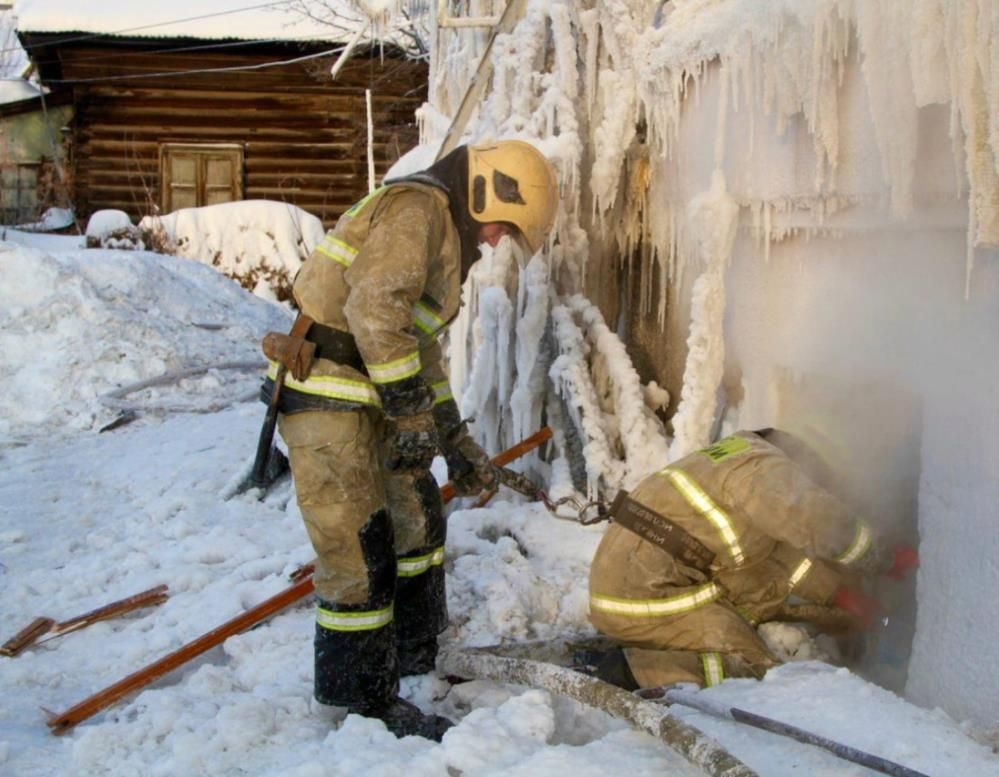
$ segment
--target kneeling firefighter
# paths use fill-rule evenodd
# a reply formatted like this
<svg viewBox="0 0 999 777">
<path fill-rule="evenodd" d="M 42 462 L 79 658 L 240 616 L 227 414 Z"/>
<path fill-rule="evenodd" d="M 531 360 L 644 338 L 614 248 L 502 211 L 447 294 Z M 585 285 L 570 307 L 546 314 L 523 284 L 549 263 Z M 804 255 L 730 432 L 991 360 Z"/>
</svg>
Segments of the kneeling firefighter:
<svg viewBox="0 0 999 777">
<path fill-rule="evenodd" d="M 682 459 L 642 481 L 630 494 L 619 494 L 611 510 L 612 520 L 596 551 L 589 576 L 590 620 L 596 628 L 624 648 L 625 667 L 606 661 L 606 678 L 625 686 L 647 688 L 690 682 L 710 687 L 728 676 L 760 677 L 779 661 L 756 632 L 758 623 L 775 620 L 812 621 L 821 626 L 866 628 L 877 613 L 878 603 L 862 591 L 865 575 L 886 570 L 896 578 L 917 566 L 916 550 L 902 545 L 887 555 L 869 527 L 829 492 L 816 485 L 790 456 L 801 459 L 808 451 L 789 434 L 775 430 L 753 432 L 742 431 Z"/>
<path fill-rule="evenodd" d="M 459 494 L 473 494 L 495 482 L 495 470 L 462 421 L 448 385 L 438 338 L 460 310 L 462 282 L 479 255 L 479 243 L 497 244 L 505 235 L 522 242 L 531 254 L 540 250 L 554 220 L 558 189 L 552 167 L 536 148 L 522 141 L 501 141 L 489 146 L 461 146 L 424 171 L 388 182 L 348 210 L 307 259 L 294 281 L 293 297 L 301 311 L 290 335 L 267 335 L 264 351 L 273 359 L 263 395 L 269 398 L 278 374 L 287 374 L 280 391 L 278 427 L 288 449 L 298 504 L 317 557 L 313 579 L 318 600 L 315 640 L 315 697 L 319 703 L 382 719 L 397 736 L 413 734 L 439 739 L 451 722 L 423 712 L 398 697 L 399 675 L 422 674 L 434 669 L 438 635 L 447 625 L 444 573 L 445 524 L 439 490 L 429 468 L 437 451 L 443 453 Z"/>
</svg>

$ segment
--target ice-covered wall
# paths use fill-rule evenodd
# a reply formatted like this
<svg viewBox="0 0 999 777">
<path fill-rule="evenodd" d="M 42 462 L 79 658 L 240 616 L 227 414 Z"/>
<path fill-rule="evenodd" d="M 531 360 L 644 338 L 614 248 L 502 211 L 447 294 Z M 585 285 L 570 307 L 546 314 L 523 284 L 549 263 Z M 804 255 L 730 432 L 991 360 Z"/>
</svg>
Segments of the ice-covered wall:
<svg viewBox="0 0 999 777">
<path fill-rule="evenodd" d="M 995 508 L 999 487 L 992 473 L 999 459 L 993 387 L 999 379 L 999 362 L 990 357 L 999 332 L 999 258 L 974 202 L 995 171 L 968 162 L 966 137 L 949 101 L 917 104 L 918 89 L 899 75 L 897 64 L 882 54 L 883 77 L 874 78 L 858 44 L 858 26 L 848 26 L 829 99 L 836 111 L 822 121 L 823 143 L 808 110 L 768 111 L 766 101 L 747 101 L 751 88 L 733 105 L 733 64 L 710 62 L 687 84 L 679 120 L 665 134 L 670 154 L 653 169 L 650 196 L 674 214 L 671 237 L 677 271 L 668 307 L 666 332 L 686 338 L 697 318 L 696 282 L 711 271 L 683 241 L 682 232 L 693 232 L 691 203 L 725 181 L 728 195 L 739 204 L 739 223 L 724 279 L 724 379 L 728 427 L 782 426 L 802 435 L 820 450 L 840 475 L 836 486 L 891 538 L 919 539 L 922 562 L 917 587 L 918 611 L 905 691 L 915 701 L 995 726 L 999 678 L 983 669 L 999 661 L 999 628 L 992 617 L 992 592 L 999 583 L 999 535 Z M 673 374 L 678 381 L 684 365 L 682 353 L 674 359 Z M 803 78 L 789 93 L 807 93 Z M 794 38 L 787 17 L 781 35 Z M 895 660 L 904 665 L 906 645 Z M 765 72 L 765 55 L 755 73 Z"/>
<path fill-rule="evenodd" d="M 833 463 L 839 487 L 891 536 L 922 540 L 918 622 L 907 687 L 913 699 L 991 724 L 999 634 L 987 599 L 999 580 L 999 532 L 989 531 L 997 443 L 991 390 L 999 373 L 988 349 L 999 328 L 995 297 L 999 236 L 999 4 L 985 0 L 529 0 L 524 18 L 512 33 L 495 41 L 491 88 L 463 137 L 468 141 L 515 136 L 534 141 L 557 166 L 562 194 L 554 239 L 533 273 L 493 280 L 474 290 L 481 317 L 452 333 L 480 348 L 468 358 L 513 366 L 524 345 L 553 360 L 549 377 L 577 427 L 584 427 L 588 487 L 616 487 L 661 461 L 703 445 L 722 427 L 780 424 L 806 436 Z M 445 55 L 438 52 L 424 139 L 439 139 L 481 49 L 482 33 L 472 40 L 451 32 Z M 600 347 L 614 331 L 642 355 L 645 378 L 663 378 L 674 397 L 671 440 L 647 422 L 647 411 L 629 428 L 619 403 L 641 388 L 621 350 Z M 637 455 L 640 440 L 655 440 L 655 455 Z M 496 414 L 501 420 L 510 405 L 488 396 Z M 550 311 L 551 327 L 539 336 L 541 311 Z M 516 394 L 512 372 L 496 383 Z M 498 10 L 499 1 L 480 0 L 475 8 Z M 601 309 L 577 301 L 581 291 Z M 533 326 L 517 320 L 530 308 Z M 613 351 L 612 370 L 599 366 Z"/>
</svg>

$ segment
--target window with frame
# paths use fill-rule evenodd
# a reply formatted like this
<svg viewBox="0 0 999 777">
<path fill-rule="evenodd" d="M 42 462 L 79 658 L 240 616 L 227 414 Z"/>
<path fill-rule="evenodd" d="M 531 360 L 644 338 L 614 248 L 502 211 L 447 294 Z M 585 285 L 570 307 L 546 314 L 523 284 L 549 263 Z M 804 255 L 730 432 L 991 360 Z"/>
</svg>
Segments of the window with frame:
<svg viewBox="0 0 999 777">
<path fill-rule="evenodd" d="M 164 214 L 184 208 L 199 207 L 243 199 L 244 160 L 242 147 L 234 144 L 193 144 L 167 143 L 160 146 L 161 209 Z"/>
</svg>

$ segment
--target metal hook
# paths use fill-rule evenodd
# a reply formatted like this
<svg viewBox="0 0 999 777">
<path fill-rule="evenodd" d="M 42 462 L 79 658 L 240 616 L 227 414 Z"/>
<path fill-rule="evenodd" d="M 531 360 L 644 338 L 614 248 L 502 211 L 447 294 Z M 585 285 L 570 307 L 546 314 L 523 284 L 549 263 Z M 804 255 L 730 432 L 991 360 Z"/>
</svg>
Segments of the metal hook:
<svg viewBox="0 0 999 777">
<path fill-rule="evenodd" d="M 590 525 L 607 519 L 607 508 L 606 504 L 598 500 L 582 502 L 573 495 L 568 496 L 552 501 L 543 491 L 539 491 L 539 496 L 552 516 L 564 520 L 569 520 L 584 525 Z M 559 512 L 559 507 L 566 505 L 575 510 L 575 514 L 567 514 Z M 597 509 L 594 515 L 586 515 L 593 508 Z"/>
</svg>

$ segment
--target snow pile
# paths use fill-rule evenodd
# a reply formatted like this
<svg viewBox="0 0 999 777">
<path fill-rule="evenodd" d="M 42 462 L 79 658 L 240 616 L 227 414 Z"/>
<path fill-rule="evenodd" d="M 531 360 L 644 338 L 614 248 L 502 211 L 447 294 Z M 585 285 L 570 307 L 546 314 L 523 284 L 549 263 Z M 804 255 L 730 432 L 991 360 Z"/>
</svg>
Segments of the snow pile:
<svg viewBox="0 0 999 777">
<path fill-rule="evenodd" d="M 123 210 L 99 210 L 90 216 L 85 232 L 87 248 L 105 248 L 127 250 L 144 250 L 146 245 L 140 230 L 132 224 L 128 215 Z"/>
<path fill-rule="evenodd" d="M 17 229 L 23 231 L 49 232 L 65 229 L 74 225 L 75 221 L 75 217 L 73 211 L 65 208 L 51 207 L 46 209 L 39 220 L 36 222 L 18 225 Z"/>
<path fill-rule="evenodd" d="M 283 300 L 290 298 L 291 285 L 298 270 L 325 233 L 320 219 L 293 205 L 265 200 L 249 200 L 181 210 L 162 216 L 147 216 L 140 221 L 139 228 L 154 235 L 156 239 L 154 243 L 170 253 L 211 265 L 263 298 Z"/>
<path fill-rule="evenodd" d="M 103 395 L 142 380 L 197 366 L 209 367 L 237 361 L 264 364 L 258 341 L 268 329 L 288 327 L 289 314 L 279 307 L 257 300 L 208 267 L 147 252 L 81 251 L 47 253 L 12 242 L 33 240 L 32 236 L 7 231 L 8 242 L 0 243 L 0 371 L 5 377 L 0 399 L 0 438 L 10 438 L 93 429 L 111 421 L 118 413 L 100 402 Z M 252 372 L 209 373 L 197 382 L 174 387 L 189 398 L 192 409 L 248 393 L 260 377 Z M 65 245 L 76 245 L 79 239 L 61 238 Z M 141 409 L 141 396 L 131 397 Z"/>
<path fill-rule="evenodd" d="M 88 221 L 85 233 L 86 237 L 98 240 L 115 231 L 127 229 L 133 226 L 128 214 L 120 210 L 107 209 L 94 212 Z"/>
<path fill-rule="evenodd" d="M 265 40 L 307 40 L 337 42 L 346 42 L 357 26 L 363 26 L 366 19 L 347 2 L 324 0 L 323 4 L 307 2 L 304 7 L 313 7 L 319 16 L 324 10 L 336 24 L 296 12 L 290 1 L 248 5 L 239 0 L 214 0 L 210 5 L 194 0 L 175 0 L 169 4 L 153 8 L 119 0 L 107 0 L 85 13 L 75 4 L 57 0 L 18 0 L 17 11 L 19 29 L 34 32 L 82 32 L 133 37 Z"/>
<path fill-rule="evenodd" d="M 142 252 L 79 251 L 77 239 L 13 234 L 21 242 L 46 245 L 47 253 L 4 242 L 0 256 L 3 397 L 16 393 L 21 401 L 2 406 L 3 421 L 23 435 L 18 444 L 0 449 L 0 633 L 5 639 L 41 613 L 62 620 L 162 583 L 170 587 L 166 603 L 87 627 L 5 659 L 0 677 L 0 772 L 35 777 L 75 774 L 251 774 L 266 775 L 405 774 L 423 776 L 508 774 L 538 777 L 569 771 L 581 775 L 693 775 L 697 772 L 653 737 L 630 730 L 618 720 L 550 693 L 478 681 L 452 686 L 432 675 L 404 678 L 401 692 L 423 708 L 450 716 L 458 723 L 439 744 L 416 738 L 395 739 L 379 721 L 353 716 L 333 722 L 311 702 L 314 611 L 306 600 L 120 701 L 59 739 L 48 732 L 40 707 L 60 712 L 288 587 L 288 574 L 314 557 L 287 480 L 258 502 L 252 495 L 222 499 L 249 468 L 263 411 L 257 401 L 238 402 L 213 413 L 146 414 L 106 435 L 71 424 L 114 379 L 131 380 L 194 357 L 253 354 L 260 331 L 289 323 L 286 309 L 258 299 L 204 266 Z M 450 623 L 444 643 L 478 646 L 593 633 L 586 619 L 586 570 L 602 529 L 556 520 L 537 504 L 526 506 L 503 490 L 487 508 L 451 512 L 446 553 Z M 733 679 L 703 693 L 720 701 L 786 720 L 933 774 L 987 775 L 999 772 L 997 757 L 965 736 L 958 725 L 941 713 L 922 711 L 842 670 L 808 662 L 775 669 L 762 683 Z M 848 767 L 828 753 L 691 711 L 677 710 L 767 777 L 841 773 Z M 147 390 L 152 404 L 169 403 L 174 388 L 154 385 Z M 782 631 L 781 644 L 801 655 L 804 643 Z M 233 393 L 230 376 L 220 376 L 220 392 Z M 571 312 L 586 319 L 588 310 L 579 303 Z M 27 387 L 45 402 L 42 413 Z"/>
</svg>

